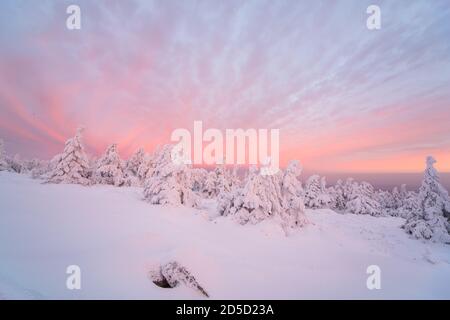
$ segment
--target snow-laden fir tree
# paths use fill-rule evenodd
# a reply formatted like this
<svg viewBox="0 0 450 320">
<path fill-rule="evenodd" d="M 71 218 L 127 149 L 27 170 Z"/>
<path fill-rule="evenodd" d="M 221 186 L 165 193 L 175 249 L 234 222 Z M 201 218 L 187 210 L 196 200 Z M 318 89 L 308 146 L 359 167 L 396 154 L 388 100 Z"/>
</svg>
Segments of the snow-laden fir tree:
<svg viewBox="0 0 450 320">
<path fill-rule="evenodd" d="M 63 153 L 55 157 L 52 161 L 53 169 L 48 173 L 47 182 L 52 183 L 63 183 L 89 185 L 90 183 L 90 177 L 91 173 L 87 156 L 86 156 L 82 142 L 82 134 L 83 128 L 78 128 L 76 135 L 65 143 L 65 147 Z"/>
<path fill-rule="evenodd" d="M 208 175 L 208 171 L 202 168 L 193 168 L 190 170 L 191 174 L 191 189 L 195 192 L 200 195 L 203 195 L 203 193 L 205 185 Z"/>
<path fill-rule="evenodd" d="M 435 160 L 432 156 L 428 156 L 426 160 L 426 169 L 424 174 L 424 178 L 420 187 L 417 200 L 419 205 L 419 210 L 413 213 L 403 227 L 407 233 L 418 239 L 425 239 L 439 242 L 450 243 L 450 225 L 448 219 L 450 212 L 450 201 L 448 193 L 440 183 L 438 174 L 434 166 Z"/>
<path fill-rule="evenodd" d="M 145 153 L 144 149 L 140 148 L 134 153 L 131 156 L 125 163 L 125 170 L 124 168 L 125 175 L 124 180 L 125 178 L 125 184 L 128 186 L 140 186 L 142 185 L 142 181 L 139 176 L 139 169 L 142 164 L 144 161 L 145 157 Z"/>
<path fill-rule="evenodd" d="M 211 198 L 217 196 L 216 191 L 216 173 L 213 171 L 209 171 L 211 172 L 208 172 L 204 182 L 202 193 L 208 198 Z"/>
<path fill-rule="evenodd" d="M 419 199 L 418 193 L 413 191 L 407 191 L 407 193 L 403 196 L 402 204 L 397 210 L 397 214 L 395 215 L 403 218 L 408 219 L 409 219 L 413 216 L 417 215 L 421 210 L 421 205 Z"/>
<path fill-rule="evenodd" d="M 383 215 L 398 216 L 406 218 L 409 217 L 408 211 L 414 210 L 417 202 L 415 198 L 418 196 L 412 191 L 407 191 L 405 184 L 402 184 L 399 191 L 397 187 L 393 188 L 392 192 L 381 190 L 377 191 L 375 196 L 375 200 L 379 202 L 383 211 Z"/>
<path fill-rule="evenodd" d="M 230 170 L 226 168 L 224 164 L 218 164 L 215 169 L 209 172 L 205 179 L 203 189 L 203 193 L 206 197 L 210 198 L 214 198 L 218 196 L 223 193 L 228 193 L 232 190 L 234 186 L 238 186 L 240 183 L 239 178 L 233 174 Z"/>
<path fill-rule="evenodd" d="M 10 171 L 17 173 L 27 173 L 26 166 L 25 168 L 24 163 L 20 156 L 20 155 L 17 154 L 13 157 L 7 157 L 6 159 L 7 165 Z"/>
<path fill-rule="evenodd" d="M 95 171 L 94 176 L 95 183 L 101 184 L 105 184 L 117 186 L 121 186 L 125 184 L 124 173 L 124 165 L 118 153 L 116 144 L 111 144 L 106 150 L 104 155 L 99 158 L 97 162 Z"/>
<path fill-rule="evenodd" d="M 40 160 L 38 160 L 39 163 L 35 165 L 33 165 L 33 167 L 30 172 L 30 174 L 33 179 L 37 179 L 41 178 L 50 172 L 50 161 Z"/>
<path fill-rule="evenodd" d="M 344 210 L 346 205 L 346 200 L 344 197 L 344 183 L 343 181 L 339 179 L 336 183 L 335 185 L 329 187 L 327 191 L 327 192 L 330 196 L 331 200 L 331 205 L 330 207 L 335 210 Z"/>
<path fill-rule="evenodd" d="M 254 224 L 258 223 L 269 218 L 275 219 L 283 222 L 284 211 L 283 202 L 283 197 L 281 191 L 281 180 L 282 178 L 280 173 L 273 175 L 265 175 L 259 174 L 258 169 L 252 165 L 244 187 L 235 189 L 230 192 L 222 194 L 219 201 L 219 210 L 222 215 L 226 216 L 230 215 L 241 224 L 245 224 L 249 223 Z"/>
<path fill-rule="evenodd" d="M 152 175 L 145 181 L 144 196 L 146 200 L 153 204 L 184 205 L 194 207 L 198 205 L 199 198 L 191 189 L 192 183 L 190 173 L 191 166 L 175 160 L 176 157 L 172 155 L 172 151 L 176 152 L 173 145 L 166 145 L 156 151 L 153 158 L 154 168 Z"/>
<path fill-rule="evenodd" d="M 145 154 L 144 158 L 142 162 L 139 166 L 137 172 L 137 176 L 142 183 L 143 185 L 147 179 L 153 174 L 154 168 L 153 155 L 149 154 Z"/>
<path fill-rule="evenodd" d="M 4 143 L 2 139 L 0 139 L 0 171 L 8 170 L 8 164 L 6 160 L 6 154 L 4 148 Z"/>
<path fill-rule="evenodd" d="M 305 207 L 303 199 L 303 191 L 301 183 L 298 178 L 302 172 L 302 168 L 300 164 L 297 160 L 293 160 L 288 165 L 285 172 L 283 174 L 281 189 L 283 200 L 283 206 L 285 210 L 282 215 L 282 219 L 285 230 L 303 226 L 309 223 L 305 213 Z"/>
<path fill-rule="evenodd" d="M 305 184 L 304 195 L 304 201 L 307 208 L 311 208 L 315 209 L 320 208 L 329 208 L 331 205 L 332 199 L 327 190 L 326 187 L 325 177 L 321 178 L 320 176 L 316 175 L 311 175 L 307 180 Z"/>
<path fill-rule="evenodd" d="M 380 208 L 383 216 L 397 216 L 398 214 L 398 209 L 399 193 L 397 188 L 396 187 L 391 191 L 393 192 L 390 192 L 386 190 L 381 190 L 375 191 L 374 196 L 374 200 L 380 204 Z"/>
<path fill-rule="evenodd" d="M 380 203 L 376 200 L 373 186 L 367 182 L 358 183 L 353 181 L 351 191 L 349 191 L 349 200 L 346 204 L 346 211 L 355 214 L 368 214 L 374 216 L 381 216 L 382 212 Z"/>
</svg>

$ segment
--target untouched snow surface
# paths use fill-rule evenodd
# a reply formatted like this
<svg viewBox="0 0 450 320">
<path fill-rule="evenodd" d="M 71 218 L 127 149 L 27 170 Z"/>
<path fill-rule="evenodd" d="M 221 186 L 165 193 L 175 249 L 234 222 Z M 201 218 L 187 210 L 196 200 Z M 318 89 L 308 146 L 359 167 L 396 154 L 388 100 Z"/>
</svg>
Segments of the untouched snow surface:
<svg viewBox="0 0 450 320">
<path fill-rule="evenodd" d="M 330 210 L 311 210 L 306 213 L 312 224 L 287 237 L 278 226 L 270 222 L 251 226 L 240 226 L 228 218 L 218 217 L 211 202 L 205 202 L 205 210 L 155 206 L 142 201 L 142 190 L 137 188 L 117 188 L 110 186 L 46 185 L 25 176 L 0 172 L 0 299 L 97 299 L 102 298 L 125 299 L 204 299 L 199 293 L 185 287 L 166 289 L 155 286 L 147 274 L 156 265 L 175 260 L 185 266 L 214 299 L 255 299 L 348 298 L 388 299 L 407 298 L 439 298 L 450 299 L 450 246 L 422 242 L 410 239 L 400 227 L 404 221 L 399 218 L 380 218 L 336 213 Z M 67 290 L 66 285 L 66 267 L 77 264 L 81 269 L 81 290 Z M 381 290 L 368 290 L 366 285 L 368 265 L 378 265 L 381 269 Z"/>
</svg>

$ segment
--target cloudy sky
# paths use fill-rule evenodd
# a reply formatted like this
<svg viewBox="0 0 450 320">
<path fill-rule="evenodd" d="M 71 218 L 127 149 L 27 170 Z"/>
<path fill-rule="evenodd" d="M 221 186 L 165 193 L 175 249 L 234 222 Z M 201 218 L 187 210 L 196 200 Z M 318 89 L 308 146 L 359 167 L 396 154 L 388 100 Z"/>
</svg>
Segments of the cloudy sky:
<svg viewBox="0 0 450 320">
<path fill-rule="evenodd" d="M 0 132 L 9 153 L 48 158 L 61 151 L 65 140 L 82 124 L 85 128 L 85 143 L 90 152 L 99 153 L 110 143 L 116 142 L 124 158 L 141 145 L 150 151 L 158 144 L 169 142 L 171 132 L 177 128 L 192 129 L 194 120 L 202 120 L 206 128 L 280 128 L 281 162 L 297 158 L 309 169 L 322 172 L 343 171 L 379 172 L 421 171 L 427 154 L 435 154 L 441 171 L 450 171 L 450 2 L 446 0 L 420 1 L 399 0 L 381 1 L 346 0 L 342 1 L 276 0 L 135 1 L 131 0 L 57 0 L 39 1 L 1 0 L 0 5 Z M 381 7 L 382 30 L 371 31 L 366 28 L 366 8 L 374 2 Z M 70 3 L 81 6 L 81 30 L 70 31 L 66 27 L 66 8 Z"/>
</svg>

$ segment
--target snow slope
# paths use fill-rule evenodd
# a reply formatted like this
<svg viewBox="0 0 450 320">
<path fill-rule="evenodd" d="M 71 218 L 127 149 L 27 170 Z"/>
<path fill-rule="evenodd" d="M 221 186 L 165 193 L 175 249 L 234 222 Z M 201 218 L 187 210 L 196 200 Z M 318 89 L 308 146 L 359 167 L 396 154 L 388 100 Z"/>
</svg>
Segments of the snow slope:
<svg viewBox="0 0 450 320">
<path fill-rule="evenodd" d="M 148 279 L 148 272 L 153 266 L 176 259 L 187 268 L 214 299 L 366 298 L 370 299 L 425 298 L 450 299 L 450 246 L 422 242 L 410 239 L 400 227 L 403 222 L 401 218 L 375 218 L 370 216 L 342 215 L 329 210 L 307 211 L 308 218 L 314 223 L 287 238 L 279 227 L 269 222 L 251 226 L 240 226 L 228 218 L 218 217 L 211 202 L 205 203 L 205 210 L 155 206 L 142 201 L 142 190 L 137 188 L 116 188 L 111 186 L 45 185 L 28 177 L 0 171 L 0 299 L 98 299 L 102 298 L 123 299 L 204 299 L 199 293 L 183 287 L 164 289 L 156 286 Z M 81 290 L 67 290 L 66 285 L 66 267 L 74 264 L 81 267 Z M 366 286 L 366 267 L 374 264 L 381 267 L 381 290 L 368 290 Z"/>
</svg>

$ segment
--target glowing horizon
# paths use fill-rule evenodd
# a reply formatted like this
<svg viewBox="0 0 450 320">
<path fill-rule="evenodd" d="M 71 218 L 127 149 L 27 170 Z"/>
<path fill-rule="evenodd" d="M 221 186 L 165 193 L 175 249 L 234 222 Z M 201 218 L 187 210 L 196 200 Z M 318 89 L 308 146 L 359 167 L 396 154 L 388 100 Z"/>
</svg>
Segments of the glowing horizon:
<svg viewBox="0 0 450 320">
<path fill-rule="evenodd" d="M 111 143 L 116 143 L 124 159 L 140 147 L 152 152 L 158 144 L 170 143 L 170 133 L 177 128 L 192 128 L 194 120 L 202 120 L 207 128 L 255 128 L 280 129 L 281 166 L 291 159 L 298 159 L 308 171 L 327 172 L 423 172 L 426 155 L 433 154 L 438 161 L 436 168 L 442 172 L 450 172 L 450 49 L 448 38 L 450 31 L 450 6 L 446 0 L 429 2 L 378 1 L 382 11 L 382 30 L 370 31 L 366 28 L 366 8 L 372 1 L 311 2 L 307 1 L 97 1 L 7 1 L 0 2 L 0 135 L 4 139 L 7 153 L 48 159 L 62 151 L 65 140 L 73 136 L 78 125 L 86 127 L 84 141 L 88 151 L 98 155 Z M 82 9 L 82 30 L 70 31 L 65 28 L 66 6 L 77 3 Z"/>
</svg>

